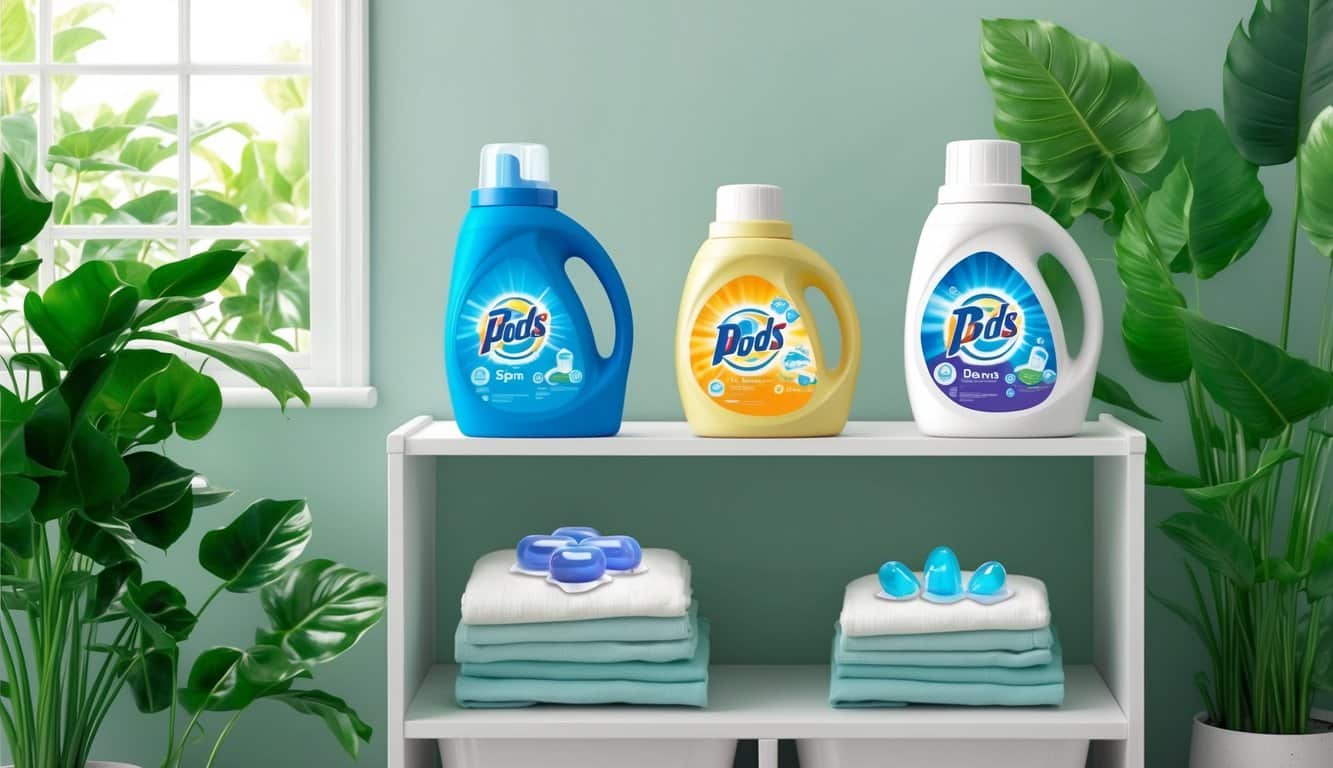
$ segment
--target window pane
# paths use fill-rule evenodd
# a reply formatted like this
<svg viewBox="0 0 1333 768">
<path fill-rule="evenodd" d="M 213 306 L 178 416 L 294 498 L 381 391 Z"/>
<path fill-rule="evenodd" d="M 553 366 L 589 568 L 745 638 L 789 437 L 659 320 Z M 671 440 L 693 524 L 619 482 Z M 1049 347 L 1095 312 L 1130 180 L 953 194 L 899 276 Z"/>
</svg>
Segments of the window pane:
<svg viewBox="0 0 1333 768">
<path fill-rule="evenodd" d="M 240 210 L 246 223 L 287 226 L 310 223 L 309 157 L 309 77 L 200 76 L 192 78 L 193 152 L 191 171 L 193 191 L 206 193 Z"/>
<path fill-rule="evenodd" d="M 310 351 L 310 280 L 307 241 L 263 240 L 246 242 L 224 241 L 194 244 L 193 252 L 222 248 L 233 248 L 247 251 L 238 267 L 218 291 L 208 297 L 210 304 L 198 313 L 195 332 L 206 337 L 259 343 L 277 350 L 296 352 Z"/>
<path fill-rule="evenodd" d="M 104 63 L 170 63 L 178 60 L 177 3 L 170 0 L 117 0 L 94 2 L 86 0 L 54 0 L 52 57 L 55 62 Z"/>
<path fill-rule="evenodd" d="M 6 75 L 0 78 L 0 149 L 14 158 L 29 175 L 36 178 L 37 136 L 36 116 L 38 92 L 35 78 L 25 75 Z"/>
<path fill-rule="evenodd" d="M 54 123 L 54 140 L 48 156 L 57 211 L 55 221 L 62 224 L 166 224 L 176 220 L 176 78 L 162 77 L 84 75 L 70 80 L 57 94 L 57 110 Z"/>
<path fill-rule="evenodd" d="M 36 60 L 36 0 L 0 0 L 0 61 L 13 62 L 31 62 Z"/>
<path fill-rule="evenodd" d="M 304 62 L 309 60 L 311 29 L 311 0 L 194 0 L 191 7 L 191 57 L 197 63 L 251 63 Z"/>
</svg>

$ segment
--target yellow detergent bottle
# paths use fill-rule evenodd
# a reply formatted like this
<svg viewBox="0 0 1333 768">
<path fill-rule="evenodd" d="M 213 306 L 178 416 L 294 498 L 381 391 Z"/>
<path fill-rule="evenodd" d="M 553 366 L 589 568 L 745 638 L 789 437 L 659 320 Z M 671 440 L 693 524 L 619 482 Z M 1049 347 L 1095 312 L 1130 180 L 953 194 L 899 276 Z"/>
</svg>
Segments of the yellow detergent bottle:
<svg viewBox="0 0 1333 768">
<path fill-rule="evenodd" d="M 781 188 L 770 185 L 743 184 L 718 187 L 716 218 L 687 275 L 679 312 L 676 335 L 676 366 L 678 386 L 687 421 L 696 434 L 707 437 L 801 437 L 840 434 L 847 420 L 859 368 L 861 348 L 860 329 L 853 302 L 842 280 L 821 256 L 792 238 L 792 224 L 782 219 Z M 840 325 L 841 348 L 837 368 L 828 368 L 805 296 L 812 286 L 827 295 Z"/>
</svg>

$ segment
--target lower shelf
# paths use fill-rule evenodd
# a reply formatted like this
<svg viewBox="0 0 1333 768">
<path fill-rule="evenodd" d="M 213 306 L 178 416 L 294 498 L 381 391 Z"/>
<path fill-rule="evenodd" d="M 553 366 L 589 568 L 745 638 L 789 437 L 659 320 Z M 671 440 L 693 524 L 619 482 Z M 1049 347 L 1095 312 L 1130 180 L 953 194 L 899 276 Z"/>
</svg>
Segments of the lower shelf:
<svg viewBox="0 0 1333 768">
<path fill-rule="evenodd" d="M 706 709 L 622 706 L 545 706 L 510 709 L 460 709 L 454 699 L 455 665 L 433 666 L 408 710 L 404 734 L 409 739 L 472 738 L 488 739 L 571 738 L 693 738 L 772 739 L 777 738 L 1048 739 L 1126 740 L 1129 730 L 1127 719 L 1096 669 L 1090 666 L 1067 666 L 1065 704 L 1060 707 L 1017 708 L 916 706 L 880 709 L 832 709 L 827 702 L 829 673 L 828 666 L 718 666 L 710 669 L 710 706 Z"/>
</svg>

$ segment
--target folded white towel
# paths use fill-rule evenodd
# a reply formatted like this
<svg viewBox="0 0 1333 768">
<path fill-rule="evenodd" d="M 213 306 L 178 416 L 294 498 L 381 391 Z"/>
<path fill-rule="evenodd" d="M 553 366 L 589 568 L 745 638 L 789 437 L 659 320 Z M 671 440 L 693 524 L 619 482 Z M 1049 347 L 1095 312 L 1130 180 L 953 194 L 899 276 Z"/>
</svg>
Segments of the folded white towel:
<svg viewBox="0 0 1333 768">
<path fill-rule="evenodd" d="M 847 585 L 839 621 L 846 636 L 855 637 L 972 631 L 977 630 L 1036 630 L 1050 625 L 1050 612 L 1045 584 L 1039 579 L 1011 574 L 1007 576 L 1007 585 L 1014 593 L 1013 597 L 999 604 L 983 605 L 967 599 L 951 604 L 938 604 L 919 599 L 904 601 L 890 601 L 875 596 L 880 590 L 877 576 L 872 574 L 854 580 Z M 972 572 L 965 571 L 962 575 L 965 585 Z"/>
<path fill-rule="evenodd" d="M 509 572 L 516 556 L 513 550 L 496 551 L 481 557 L 475 565 L 461 600 L 462 622 L 471 625 L 487 625 L 569 621 L 639 616 L 648 617 L 674 617 L 686 615 L 691 602 L 691 576 L 688 562 L 673 550 L 643 549 L 643 562 L 647 567 L 647 573 L 615 577 L 611 583 L 585 593 L 568 594 L 539 578 Z"/>
</svg>

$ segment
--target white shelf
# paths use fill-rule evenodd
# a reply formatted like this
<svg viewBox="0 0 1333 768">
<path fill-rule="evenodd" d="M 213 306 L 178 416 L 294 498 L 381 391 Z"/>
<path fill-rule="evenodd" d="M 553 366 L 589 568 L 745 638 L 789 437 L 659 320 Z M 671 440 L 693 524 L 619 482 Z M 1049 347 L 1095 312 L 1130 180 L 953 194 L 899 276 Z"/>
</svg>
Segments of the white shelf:
<svg viewBox="0 0 1333 768">
<path fill-rule="evenodd" d="M 618 436 L 599 438 L 473 438 L 462 435 L 455 422 L 418 417 L 388 435 L 387 452 L 429 456 L 892 456 L 1124 456 L 1144 453 L 1144 435 L 1105 415 L 1099 421 L 1087 422 L 1077 435 L 1057 438 L 939 438 L 922 435 L 913 422 L 850 422 L 843 433 L 836 437 L 765 439 L 695 437 L 685 422 L 625 422 Z"/>
<path fill-rule="evenodd" d="M 407 711 L 405 734 L 408 739 L 483 738 L 633 738 L 656 739 L 685 738 L 769 739 L 776 738 L 1061 739 L 1126 740 L 1129 732 L 1128 720 L 1096 670 L 1089 666 L 1066 667 L 1066 702 L 1061 707 L 961 707 L 919 706 L 873 709 L 833 709 L 828 702 L 829 670 L 827 666 L 720 666 L 710 669 L 710 692 L 708 708 L 621 706 L 545 706 L 511 709 L 461 709 L 454 702 L 455 665 L 433 666 Z"/>
</svg>

